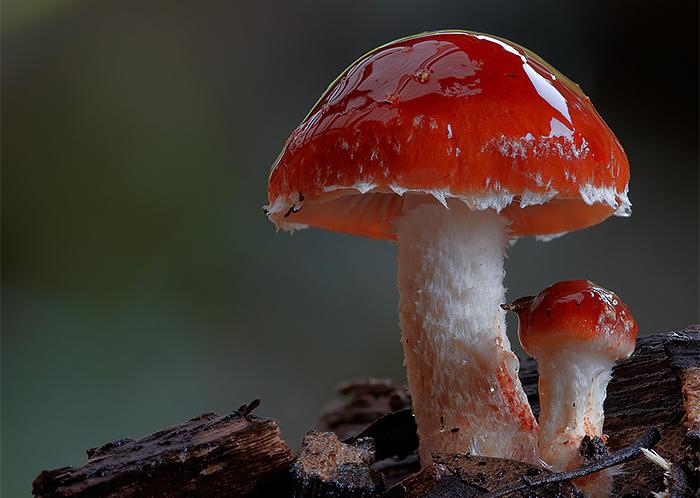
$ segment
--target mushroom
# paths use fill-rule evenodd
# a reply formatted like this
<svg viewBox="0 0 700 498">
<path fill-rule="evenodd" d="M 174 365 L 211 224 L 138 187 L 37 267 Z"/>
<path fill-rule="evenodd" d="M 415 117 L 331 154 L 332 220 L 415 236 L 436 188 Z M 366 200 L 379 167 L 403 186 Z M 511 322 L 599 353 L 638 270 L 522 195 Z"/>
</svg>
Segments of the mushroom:
<svg viewBox="0 0 700 498">
<path fill-rule="evenodd" d="M 627 193 L 629 166 L 621 146 L 580 88 L 528 50 L 498 37 L 463 31 L 441 31 L 410 36 L 377 48 L 356 61 L 336 79 L 289 138 L 270 172 L 266 213 L 278 228 L 290 231 L 310 226 L 397 242 L 399 310 L 408 381 L 419 432 L 421 461 L 430 462 L 432 452 L 459 452 L 537 462 L 537 425 L 517 375 L 519 366 L 505 332 L 503 260 L 511 238 L 528 234 L 549 237 L 596 224 L 613 214 L 630 215 Z"/>
<path fill-rule="evenodd" d="M 541 458 L 547 463 L 560 471 L 583 464 L 579 450 L 584 437 L 605 439 L 603 432 L 604 413 L 603 405 L 614 362 L 628 357 L 634 352 L 637 326 L 628 308 L 617 295 L 587 280 L 572 280 L 555 283 L 534 297 L 524 297 L 503 308 L 517 312 L 519 320 L 519 337 L 524 350 L 536 359 L 538 364 L 540 408 L 539 423 L 539 447 Z"/>
</svg>

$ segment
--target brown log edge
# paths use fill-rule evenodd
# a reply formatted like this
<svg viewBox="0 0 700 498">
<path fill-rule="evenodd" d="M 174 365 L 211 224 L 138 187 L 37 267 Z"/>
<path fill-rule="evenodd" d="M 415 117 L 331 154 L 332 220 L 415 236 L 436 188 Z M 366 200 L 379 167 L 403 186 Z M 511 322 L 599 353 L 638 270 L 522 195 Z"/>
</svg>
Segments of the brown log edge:
<svg viewBox="0 0 700 498">
<path fill-rule="evenodd" d="M 464 455 L 436 455 L 433 463 L 421 469 L 415 452 L 418 440 L 408 392 L 385 379 L 346 382 L 339 389 L 341 397 L 324 410 L 316 427 L 322 432 L 309 432 L 296 459 L 282 439 L 276 422 L 249 414 L 258 403 L 251 403 L 228 415 L 206 414 L 139 440 L 120 440 L 88 452 L 88 461 L 81 466 L 44 471 L 34 480 L 33 495 L 44 497 L 228 496 L 315 497 L 321 496 L 402 497 L 476 496 L 522 482 L 542 482 L 537 488 L 514 491 L 506 496 L 557 497 L 576 496 L 571 483 L 536 467 L 514 461 Z M 618 454 L 634 446 L 653 427 L 658 428 L 660 441 L 654 449 L 672 465 L 664 483 L 664 469 L 646 459 L 637 457 L 625 464 L 615 478 L 612 497 L 648 497 L 654 492 L 668 492 L 667 496 L 691 496 L 698 488 L 697 470 L 700 465 L 700 433 L 698 419 L 698 385 L 700 366 L 700 327 L 694 326 L 681 331 L 638 338 L 635 355 L 615 366 L 605 405 L 608 451 Z M 529 399 L 537 415 L 537 370 L 533 360 L 523 361 L 520 376 Z"/>
<path fill-rule="evenodd" d="M 88 461 L 78 468 L 66 467 L 43 472 L 33 481 L 34 496 L 49 498 L 58 497 L 208 497 L 275 496 L 278 489 L 287 487 L 288 469 L 293 459 L 292 451 L 281 438 L 278 425 L 274 421 L 236 412 L 223 416 L 207 413 L 139 440 L 124 439 L 88 451 Z"/>
</svg>

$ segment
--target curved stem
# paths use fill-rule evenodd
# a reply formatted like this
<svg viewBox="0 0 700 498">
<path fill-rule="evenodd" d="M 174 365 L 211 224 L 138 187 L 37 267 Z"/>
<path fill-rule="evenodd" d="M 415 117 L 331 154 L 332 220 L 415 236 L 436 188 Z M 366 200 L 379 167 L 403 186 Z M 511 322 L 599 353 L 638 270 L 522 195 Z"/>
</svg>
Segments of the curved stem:
<svg viewBox="0 0 700 498">
<path fill-rule="evenodd" d="M 607 385 L 610 379 L 612 364 L 610 359 L 586 350 L 571 349 L 561 349 L 552 355 L 537 354 L 539 372 L 540 418 L 539 446 L 542 459 L 558 470 L 564 470 L 580 464 L 579 449 L 581 441 L 585 435 L 593 436 L 602 436 L 603 418 L 603 405 L 605 398 Z"/>
<path fill-rule="evenodd" d="M 459 201 L 448 207 L 435 204 L 420 205 L 405 214 L 398 224 L 399 262 L 398 278 L 400 318 L 408 378 L 420 439 L 420 455 L 423 462 L 430 462 L 431 453 L 469 452 L 476 455 L 508 458 L 531 462 L 537 462 L 537 426 L 517 375 L 519 365 L 505 334 L 504 311 L 498 306 L 504 302 L 503 263 L 508 237 L 506 221 L 492 211 L 472 211 Z"/>
</svg>

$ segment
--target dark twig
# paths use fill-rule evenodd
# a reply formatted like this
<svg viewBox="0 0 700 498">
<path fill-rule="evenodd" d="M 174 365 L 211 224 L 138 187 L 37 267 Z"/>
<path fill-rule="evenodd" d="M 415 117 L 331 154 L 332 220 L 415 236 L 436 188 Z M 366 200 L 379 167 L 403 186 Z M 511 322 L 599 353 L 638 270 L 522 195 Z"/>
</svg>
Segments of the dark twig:
<svg viewBox="0 0 700 498">
<path fill-rule="evenodd" d="M 260 399 L 255 399 L 249 403 L 241 405 L 236 411 L 237 415 L 238 414 L 247 420 L 250 420 L 250 416 L 255 409 L 260 405 L 261 401 Z"/>
<path fill-rule="evenodd" d="M 629 446 L 607 456 L 601 458 L 593 463 L 576 468 L 565 472 L 553 473 L 535 477 L 529 476 L 524 476 L 521 481 L 510 484 L 492 492 L 480 495 L 480 498 L 498 498 L 523 489 L 540 487 L 549 484 L 583 477 L 607 468 L 627 462 L 636 458 L 641 454 L 641 448 L 652 449 L 659 441 L 661 436 L 656 427 L 648 430 L 636 441 Z"/>
</svg>

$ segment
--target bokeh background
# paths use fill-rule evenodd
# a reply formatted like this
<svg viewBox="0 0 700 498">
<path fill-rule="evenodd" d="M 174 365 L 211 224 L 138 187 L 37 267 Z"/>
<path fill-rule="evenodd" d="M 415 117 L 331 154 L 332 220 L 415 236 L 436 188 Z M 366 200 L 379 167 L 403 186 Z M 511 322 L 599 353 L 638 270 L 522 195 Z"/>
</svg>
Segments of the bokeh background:
<svg viewBox="0 0 700 498">
<path fill-rule="evenodd" d="M 262 214 L 269 168 L 287 136 L 337 73 L 370 48 L 401 36 L 430 29 L 463 28 L 501 35 L 531 48 L 583 87 L 624 145 L 631 161 L 634 214 L 545 244 L 522 239 L 509 251 L 507 282 L 510 298 L 532 293 L 559 279 L 588 277 L 618 292 L 633 310 L 643 334 L 678 328 L 698 321 L 698 9 L 696 1 L 679 1 L 668 7 L 627 1 L 330 1 L 6 0 L 2 12 L 2 497 L 29 496 L 31 479 L 42 469 L 81 463 L 85 449 L 121 437 L 138 437 L 208 410 L 227 412 L 256 397 L 263 398 L 258 413 L 278 418 L 287 440 L 295 447 L 341 379 L 368 376 L 404 377 L 396 311 L 395 247 L 388 243 L 313 230 L 279 235 Z"/>
</svg>

